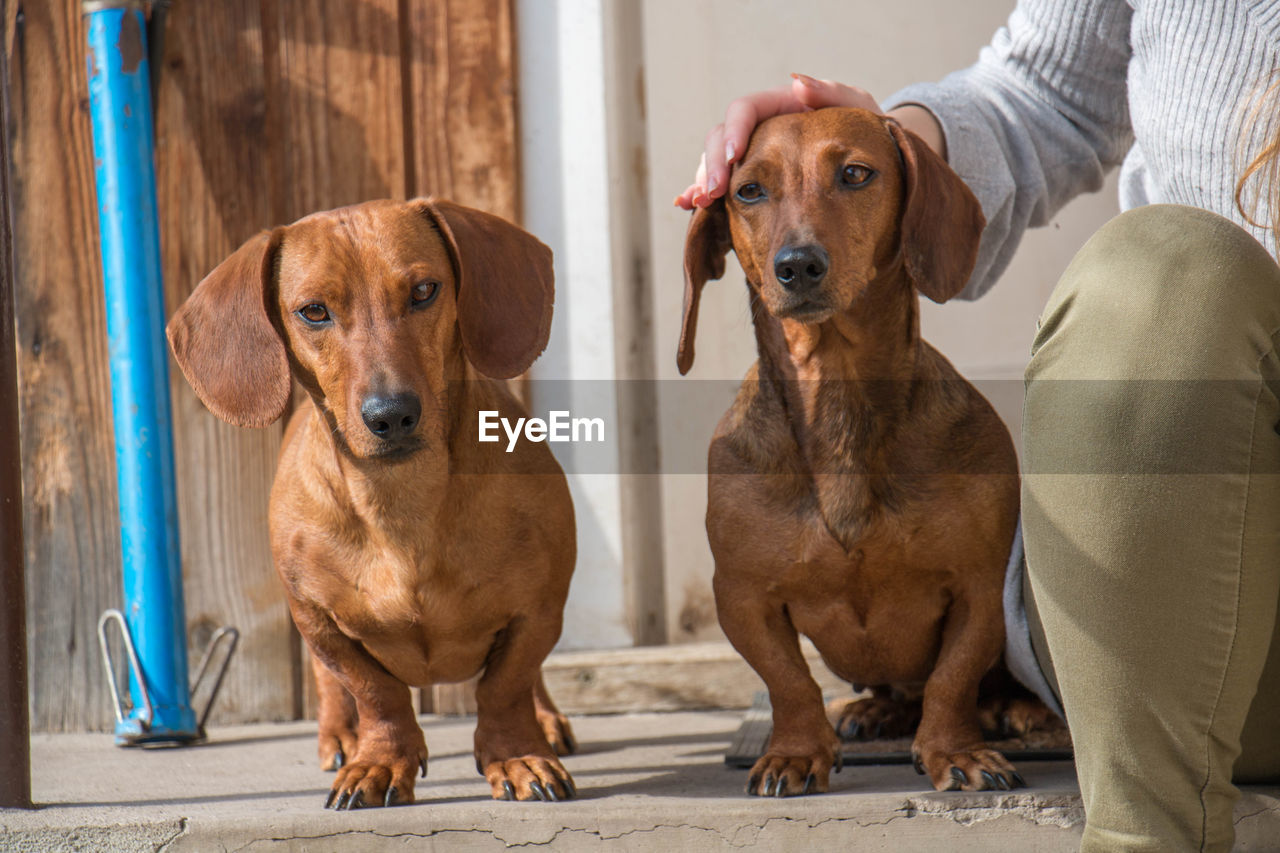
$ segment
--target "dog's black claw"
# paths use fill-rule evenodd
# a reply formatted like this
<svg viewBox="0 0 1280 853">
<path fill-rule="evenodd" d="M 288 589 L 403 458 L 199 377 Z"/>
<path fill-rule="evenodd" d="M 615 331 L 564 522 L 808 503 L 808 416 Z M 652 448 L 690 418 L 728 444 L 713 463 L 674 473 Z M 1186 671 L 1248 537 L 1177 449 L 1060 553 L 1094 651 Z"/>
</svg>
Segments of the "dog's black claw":
<svg viewBox="0 0 1280 853">
<path fill-rule="evenodd" d="M 995 775 L 986 770 L 982 770 L 981 773 L 982 778 L 991 789 L 996 789 L 1000 787 Z"/>
<path fill-rule="evenodd" d="M 914 770 L 920 775 L 925 775 L 925 769 L 923 765 L 921 757 L 918 753 L 912 753 L 912 762 Z"/>
<path fill-rule="evenodd" d="M 384 798 L 384 807 L 389 807 L 395 803 L 398 793 L 398 789 L 394 786 L 388 787 L 388 789 Z"/>
<path fill-rule="evenodd" d="M 509 801 L 516 799 L 515 792 L 513 785 L 509 780 L 503 782 L 503 786 L 504 794 L 503 799 Z"/>
<path fill-rule="evenodd" d="M 347 802 L 347 810 L 354 810 L 363 807 L 364 803 L 364 795 L 363 791 L 357 791 L 353 797 Z"/>
<path fill-rule="evenodd" d="M 746 790 L 749 795 L 757 795 L 760 781 L 760 776 L 758 774 L 750 776 L 748 781 Z"/>
<path fill-rule="evenodd" d="M 543 787 L 550 802 L 559 802 L 561 798 L 558 793 L 556 784 L 550 784 Z"/>
<path fill-rule="evenodd" d="M 475 766 L 476 770 L 479 775 L 485 775 L 479 759 L 478 756 L 475 760 Z"/>
<path fill-rule="evenodd" d="M 856 720 L 850 720 L 845 728 L 845 732 L 844 739 L 851 741 L 857 738 L 861 730 L 861 723 Z"/>
<path fill-rule="evenodd" d="M 802 795 L 808 795 L 816 782 L 816 776 L 811 772 L 806 778 L 801 794 Z"/>
<path fill-rule="evenodd" d="M 1014 771 L 1011 775 L 1014 783 L 1016 783 L 1015 787 L 1029 787 L 1025 781 L 1018 772 Z"/>
<path fill-rule="evenodd" d="M 572 735 L 566 732 L 564 738 L 564 744 L 568 755 L 569 754 L 575 754 L 577 750 L 577 744 Z"/>
<path fill-rule="evenodd" d="M 547 790 L 538 782 L 536 781 L 530 784 L 530 789 L 539 800 L 544 802 L 548 800 Z"/>
<path fill-rule="evenodd" d="M 877 740 L 881 737 L 883 730 L 883 723 L 878 722 L 875 727 L 874 732 L 870 735 L 869 740 Z"/>
<path fill-rule="evenodd" d="M 345 763 L 345 755 L 340 748 L 334 755 L 334 770 L 341 769 Z"/>
<path fill-rule="evenodd" d="M 1013 786 L 1009 779 L 1002 773 L 997 773 L 996 776 L 997 783 L 1000 789 L 1005 791 L 1012 790 Z"/>
<path fill-rule="evenodd" d="M 351 792 L 343 792 L 339 797 L 334 807 L 335 810 L 344 810 L 345 807 L 351 796 Z"/>
<path fill-rule="evenodd" d="M 766 776 L 764 784 L 763 793 L 766 796 L 773 796 L 777 781 L 771 773 Z"/>
<path fill-rule="evenodd" d="M 338 791 L 336 789 L 330 791 L 328 796 L 325 802 L 324 808 L 327 809 L 331 808 L 334 802 L 338 795 Z"/>
<path fill-rule="evenodd" d="M 567 776 L 561 776 L 556 773 L 556 778 L 563 792 L 562 799 L 572 799 L 576 797 L 576 791 L 571 779 Z"/>
<path fill-rule="evenodd" d="M 775 792 L 775 795 L 780 798 L 785 797 L 787 793 L 788 786 L 786 777 L 784 776 L 779 778 Z"/>
<path fill-rule="evenodd" d="M 835 755 L 834 766 L 834 770 L 836 773 L 840 773 L 844 767 L 845 759 L 844 754 L 842 749 L 838 749 Z"/>
<path fill-rule="evenodd" d="M 960 768 L 956 766 L 952 766 L 950 772 L 951 778 L 962 785 L 969 785 L 969 779 L 966 773 Z"/>
<path fill-rule="evenodd" d="M 427 774 L 427 761 L 425 758 L 420 760 L 420 770 L 421 778 L 426 778 Z"/>
</svg>

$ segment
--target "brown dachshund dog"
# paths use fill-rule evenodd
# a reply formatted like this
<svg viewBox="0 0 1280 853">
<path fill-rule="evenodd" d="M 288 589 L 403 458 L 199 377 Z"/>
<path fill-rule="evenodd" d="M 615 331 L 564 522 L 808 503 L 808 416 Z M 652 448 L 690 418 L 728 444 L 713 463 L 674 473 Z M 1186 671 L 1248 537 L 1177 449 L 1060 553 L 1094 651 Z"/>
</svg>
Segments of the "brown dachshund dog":
<svg viewBox="0 0 1280 853">
<path fill-rule="evenodd" d="M 319 749 L 322 767 L 339 770 L 326 805 L 348 808 L 413 802 L 415 773 L 426 770 L 427 750 L 407 686 L 464 681 L 478 673 L 475 758 L 496 799 L 553 800 L 575 796 L 572 779 L 555 755 L 573 750 L 571 730 L 546 693 L 539 666 L 558 639 L 576 550 L 573 510 L 565 477 L 544 443 L 522 442 L 509 454 L 503 444 L 478 443 L 478 412 L 489 409 L 511 419 L 525 413 L 501 380 L 525 371 L 547 343 L 554 299 L 551 252 L 532 236 L 500 218 L 445 202 L 429 200 L 380 201 L 319 213 L 252 238 L 205 278 L 168 324 L 168 335 L 179 366 L 211 412 L 234 425 L 262 428 L 283 416 L 294 378 L 309 395 L 286 429 L 270 502 L 271 551 L 295 622 L 313 655 L 319 700 Z"/>
<path fill-rule="evenodd" d="M 885 118 L 863 110 L 826 109 L 768 119 L 757 128 L 722 200 L 692 217 L 685 248 L 685 298 L 678 362 L 682 374 L 691 367 L 699 297 L 705 281 L 723 276 L 725 253 L 732 247 L 746 273 L 759 356 L 710 443 L 707 527 L 715 562 L 714 587 L 720 621 L 729 639 L 767 684 L 773 708 L 773 733 L 766 752 L 749 773 L 748 793 L 780 796 L 825 790 L 841 747 L 797 642 L 799 633 L 810 637 L 832 670 L 852 683 L 876 687 L 876 695 L 846 707 L 843 728 L 884 716 L 890 685 L 924 685 L 913 757 L 937 789 L 1009 788 L 1022 783 L 1010 762 L 984 744 L 977 707 L 979 683 L 1003 651 L 1002 585 L 1018 518 L 1019 486 L 1015 453 L 1008 431 L 987 401 L 919 333 L 917 291 L 939 302 L 956 295 L 972 272 L 984 220 L 978 203 L 961 181 L 921 140 Z"/>
</svg>

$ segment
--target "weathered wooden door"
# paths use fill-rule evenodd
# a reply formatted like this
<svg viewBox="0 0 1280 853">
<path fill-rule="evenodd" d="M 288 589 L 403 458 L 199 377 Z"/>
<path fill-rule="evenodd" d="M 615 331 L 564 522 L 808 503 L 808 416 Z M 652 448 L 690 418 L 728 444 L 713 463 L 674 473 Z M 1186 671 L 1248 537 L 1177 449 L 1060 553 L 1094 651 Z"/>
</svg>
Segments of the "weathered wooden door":
<svg viewBox="0 0 1280 853">
<path fill-rule="evenodd" d="M 217 263 L 254 232 L 318 210 L 374 198 L 437 194 L 518 221 L 520 210 L 512 0 L 175 0 L 167 22 L 155 112 L 160 222 L 167 306 L 171 311 Z M 105 322 L 98 255 L 83 25 L 77 0 L 27 0 L 8 4 L 4 33 L 13 93 L 12 147 L 19 366 L 33 729 L 47 731 L 106 728 L 112 720 L 94 632 L 99 613 L 120 603 L 120 559 Z M 281 430 L 231 428 L 209 415 L 176 370 L 171 375 L 189 651 L 197 660 L 217 625 L 234 624 L 244 635 L 220 699 L 214 722 L 289 719 L 302 714 L 306 695 L 301 652 L 270 562 L 266 534 L 266 502 Z"/>
</svg>

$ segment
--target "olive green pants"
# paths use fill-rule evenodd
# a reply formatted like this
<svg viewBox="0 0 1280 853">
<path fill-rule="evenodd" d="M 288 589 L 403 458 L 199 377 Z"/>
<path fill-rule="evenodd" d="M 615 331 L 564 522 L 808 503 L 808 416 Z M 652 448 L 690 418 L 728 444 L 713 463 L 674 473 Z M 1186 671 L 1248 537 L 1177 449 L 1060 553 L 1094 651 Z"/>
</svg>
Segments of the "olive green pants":
<svg viewBox="0 0 1280 853">
<path fill-rule="evenodd" d="M 1086 819 L 1082 850 L 1229 850 L 1233 839 L 1232 811 L 1238 782 L 1280 778 L 1280 632 L 1275 631 L 1280 582 L 1280 369 L 1280 268 L 1256 240 L 1222 217 L 1193 208 L 1159 205 L 1126 212 L 1102 228 L 1073 260 L 1044 311 L 1026 376 L 1023 511 L 1034 647 L 1062 700 L 1075 745 Z"/>
</svg>

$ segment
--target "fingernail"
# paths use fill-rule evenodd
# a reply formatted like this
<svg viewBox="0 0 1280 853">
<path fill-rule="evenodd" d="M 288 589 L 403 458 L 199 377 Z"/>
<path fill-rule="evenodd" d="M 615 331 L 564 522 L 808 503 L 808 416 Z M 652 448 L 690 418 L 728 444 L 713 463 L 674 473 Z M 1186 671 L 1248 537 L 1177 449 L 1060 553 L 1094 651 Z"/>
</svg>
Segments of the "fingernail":
<svg viewBox="0 0 1280 853">
<path fill-rule="evenodd" d="M 791 73 L 792 78 L 799 81 L 803 84 L 810 87 L 818 84 L 817 80 L 808 75 L 797 73 Z"/>
<path fill-rule="evenodd" d="M 732 164 L 734 161 L 736 153 L 736 149 L 734 143 L 731 141 L 726 143 L 725 151 L 726 159 L 726 164 Z"/>
<path fill-rule="evenodd" d="M 708 198 L 719 187 L 718 180 L 714 177 L 710 177 L 707 182 L 707 192 Z"/>
</svg>

